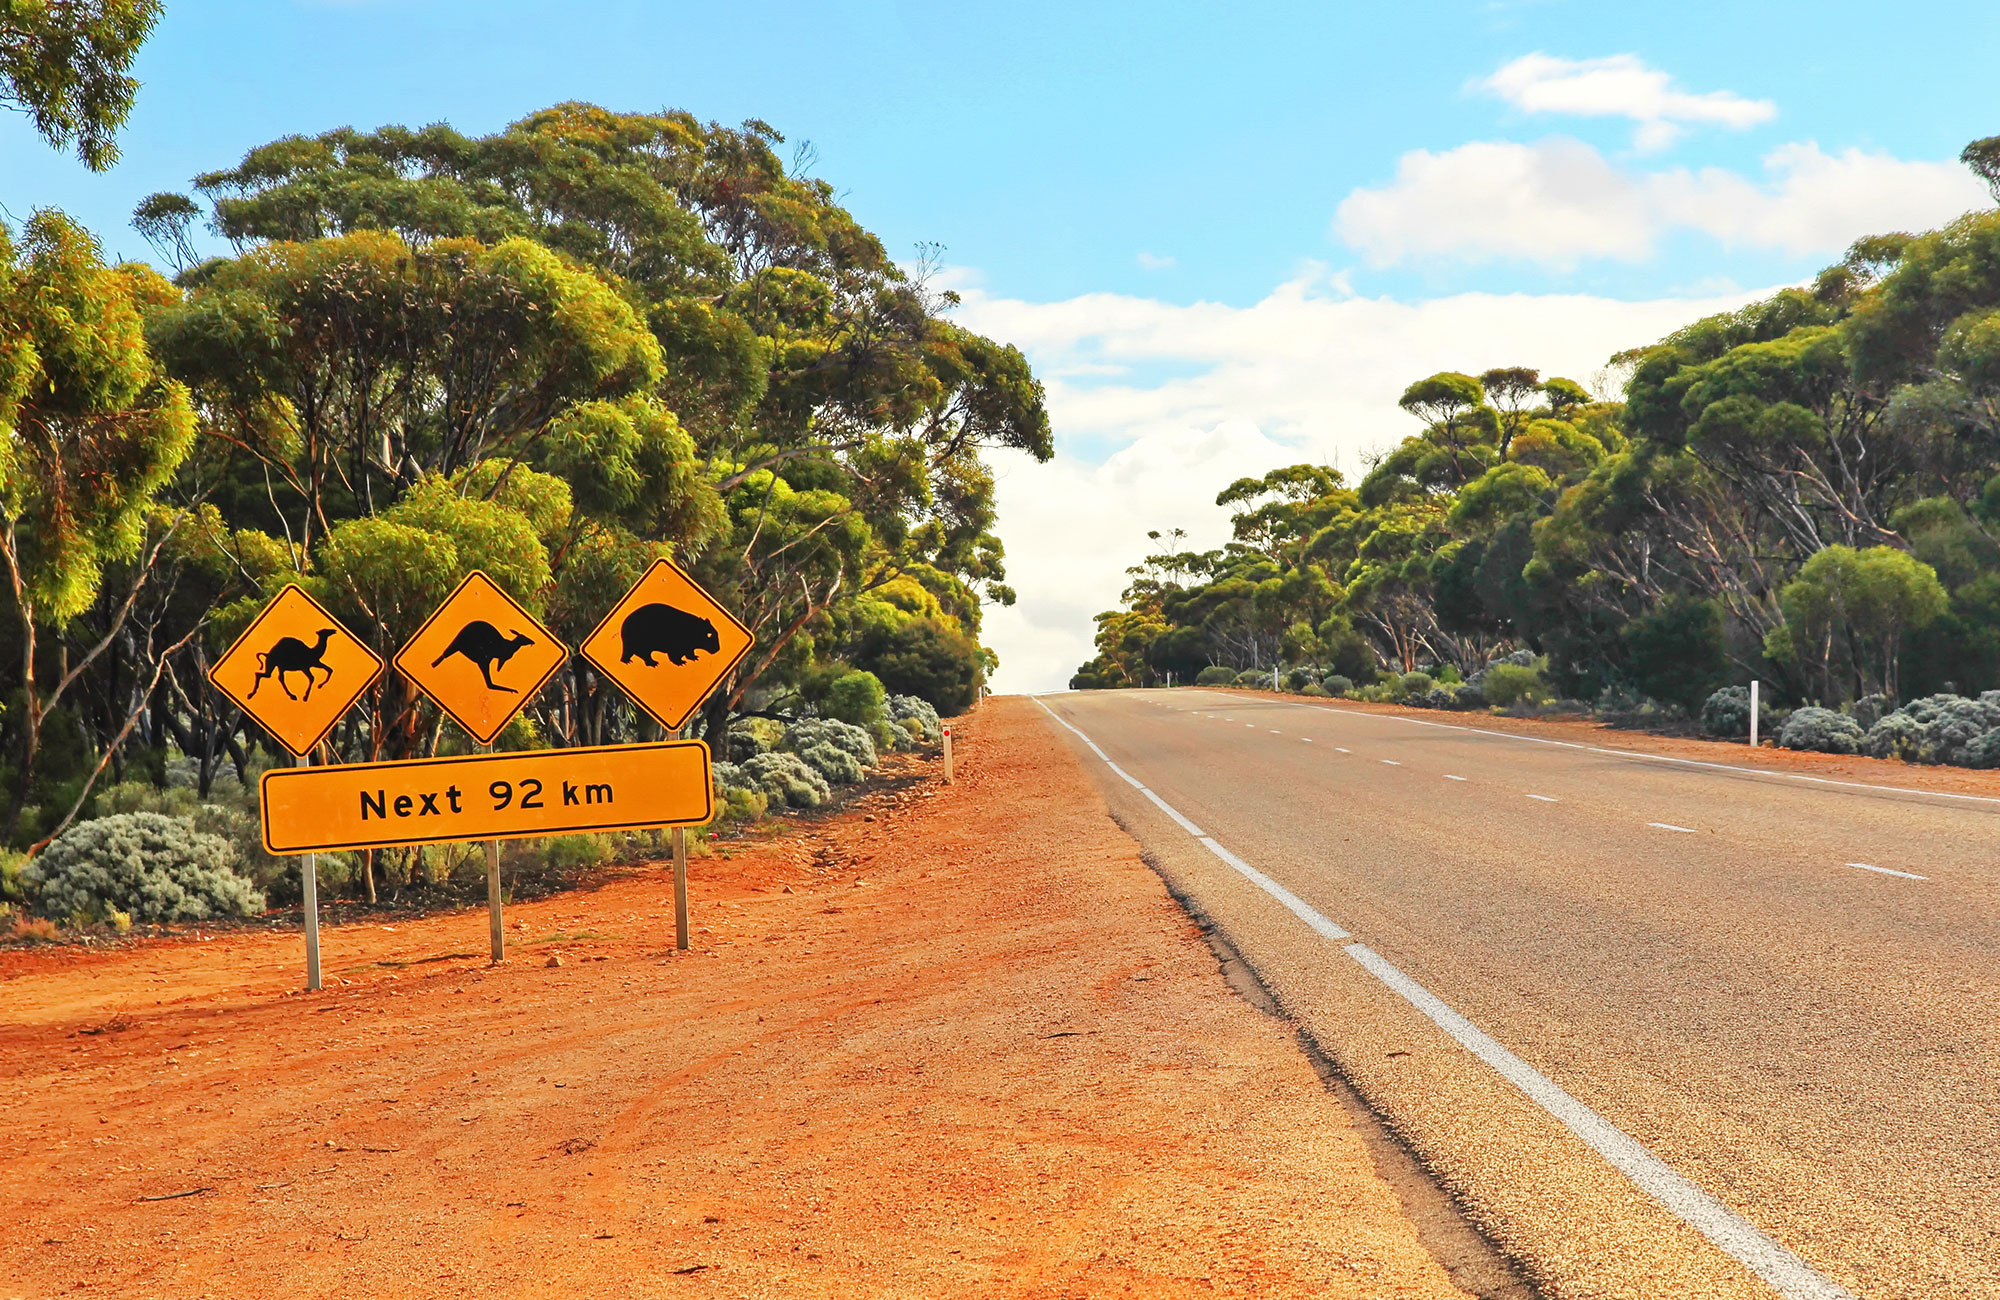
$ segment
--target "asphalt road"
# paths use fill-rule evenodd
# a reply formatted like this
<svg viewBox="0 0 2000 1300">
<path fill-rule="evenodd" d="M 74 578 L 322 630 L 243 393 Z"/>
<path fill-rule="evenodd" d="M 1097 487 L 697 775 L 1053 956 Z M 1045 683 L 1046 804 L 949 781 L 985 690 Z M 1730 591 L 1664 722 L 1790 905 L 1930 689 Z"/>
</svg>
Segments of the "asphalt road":
<svg viewBox="0 0 2000 1300">
<path fill-rule="evenodd" d="M 1050 734 L 1086 754 L 1115 815 L 1177 891 L 1218 926 L 1293 1016 L 1495 1240 L 1553 1297 L 2000 1297 L 2000 804 L 1857 789 L 1563 747 L 1303 701 L 1183 690 L 1044 696 L 1043 704 L 1100 748 L 1122 777 L 1051 719 Z"/>
</svg>

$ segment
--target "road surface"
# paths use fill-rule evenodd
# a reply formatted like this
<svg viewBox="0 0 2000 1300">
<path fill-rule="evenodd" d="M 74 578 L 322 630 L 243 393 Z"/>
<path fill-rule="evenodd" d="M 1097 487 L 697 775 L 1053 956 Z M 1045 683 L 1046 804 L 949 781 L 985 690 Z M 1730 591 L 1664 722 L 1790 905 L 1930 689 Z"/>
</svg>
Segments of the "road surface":
<svg viewBox="0 0 2000 1300">
<path fill-rule="evenodd" d="M 2000 802 L 1847 787 L 1477 732 L 1476 717 L 1370 713 L 1321 702 L 1184 690 L 1043 696 L 1052 732 L 1090 757 L 1114 813 L 1180 895 L 1218 927 L 1311 1037 L 1496 1240 L 1554 1296 L 1888 1299 L 2000 1295 Z"/>
</svg>

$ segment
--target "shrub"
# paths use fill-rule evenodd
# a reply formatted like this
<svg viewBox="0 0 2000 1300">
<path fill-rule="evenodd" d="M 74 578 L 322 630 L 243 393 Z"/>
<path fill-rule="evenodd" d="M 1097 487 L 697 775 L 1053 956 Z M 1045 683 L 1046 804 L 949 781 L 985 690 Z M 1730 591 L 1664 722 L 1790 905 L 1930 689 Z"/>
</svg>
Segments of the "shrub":
<svg viewBox="0 0 2000 1300">
<path fill-rule="evenodd" d="M 1853 718 L 1828 709 L 1808 706 L 1793 711 L 1778 733 L 1777 742 L 1782 748 L 1842 754 L 1856 754 L 1864 737 L 1864 731 Z"/>
<path fill-rule="evenodd" d="M 830 743 L 821 742 L 806 746 L 798 751 L 799 757 L 831 785 L 848 785 L 857 784 L 864 780 L 866 773 L 860 762 L 853 754 Z"/>
<path fill-rule="evenodd" d="M 1967 766 L 1984 765 L 1974 759 L 1985 759 L 1991 748 L 1982 738 L 2000 727 L 2000 693 L 1990 692 L 1977 699 L 1953 695 L 1934 695 L 1914 701 L 1880 719 L 1868 732 L 1862 750 L 1875 757 L 1900 757 L 1907 761 Z"/>
<path fill-rule="evenodd" d="M 1524 703 L 1536 703 L 1548 700 L 1550 693 L 1539 671 L 1531 665 L 1505 661 L 1487 667 L 1479 689 L 1492 705 L 1504 708 Z"/>
<path fill-rule="evenodd" d="M 1872 694 L 1855 701 L 1851 709 L 1851 715 L 1859 727 L 1866 731 L 1894 708 L 1893 701 L 1885 694 Z"/>
<path fill-rule="evenodd" d="M 1457 697 L 1454 691 L 1439 687 L 1435 687 L 1420 694 L 1408 696 L 1406 703 L 1415 707 L 1444 710 L 1450 710 L 1457 707 Z"/>
<path fill-rule="evenodd" d="M 937 711 L 928 701 L 918 696 L 903 694 L 893 694 L 887 697 L 886 706 L 889 721 L 915 739 L 932 743 L 940 742 L 942 738 L 941 720 Z"/>
<path fill-rule="evenodd" d="M 1263 688 L 1269 686 L 1271 681 L 1271 671 L 1259 669 L 1247 669 L 1234 675 L 1233 685 L 1239 687 Z"/>
<path fill-rule="evenodd" d="M 1314 698 L 1331 698 L 1331 692 L 1317 682 L 1312 682 L 1305 685 L 1300 691 L 1303 696 Z"/>
<path fill-rule="evenodd" d="M 1400 679 L 1401 692 L 1407 697 L 1421 696 L 1431 691 L 1435 683 L 1434 678 L 1426 672 L 1417 671 L 1403 674 Z"/>
<path fill-rule="evenodd" d="M 984 662 L 978 643 L 961 632 L 934 619 L 917 619 L 897 629 L 882 631 L 870 636 L 856 660 L 857 666 L 870 670 L 889 692 L 916 695 L 930 701 L 941 713 L 958 714 L 975 703 L 984 680 Z"/>
<path fill-rule="evenodd" d="M 2000 728 L 1984 733 L 1967 744 L 1963 756 L 1965 766 L 1976 768 L 1989 768 L 2000 767 Z"/>
<path fill-rule="evenodd" d="M 723 792 L 723 803 L 719 811 L 720 819 L 730 821 L 755 821 L 765 816 L 768 810 L 768 796 L 760 789 L 729 788 Z"/>
<path fill-rule="evenodd" d="M 1461 710 L 1475 710 L 1488 708 L 1489 700 L 1482 688 L 1478 685 L 1467 683 L 1456 688 L 1453 693 L 1455 697 L 1455 707 Z"/>
<path fill-rule="evenodd" d="M 253 915 L 265 909 L 265 897 L 234 869 L 236 850 L 220 837 L 196 831 L 188 822 L 156 813 L 124 813 L 76 824 L 51 844 L 24 872 L 24 879 L 37 895 L 38 907 L 46 916 L 104 918 L 116 910 L 145 921 L 171 922 Z"/>
<path fill-rule="evenodd" d="M 1700 726 L 1704 734 L 1725 738 L 1747 737 L 1749 732 L 1749 692 L 1747 686 L 1731 685 L 1713 692 L 1702 705 L 1700 712 Z M 1776 717 L 1769 701 L 1760 694 L 1759 721 L 1760 738 L 1773 733 Z"/>
<path fill-rule="evenodd" d="M 1462 675 L 1454 665 L 1446 664 L 1434 675 L 1437 685 L 1455 686 L 1463 683 L 1464 679 Z"/>
<path fill-rule="evenodd" d="M 612 846 L 608 836 L 596 834 L 575 834 L 551 837 L 543 843 L 544 858 L 551 868 L 567 871 L 584 870 L 604 863 L 612 857 Z"/>
<path fill-rule="evenodd" d="M 851 755 L 857 764 L 864 769 L 876 767 L 879 762 L 872 733 L 860 727 L 834 719 L 800 719 L 792 725 L 786 738 L 785 749 L 804 755 L 808 750 L 821 746 L 830 746 Z"/>
<path fill-rule="evenodd" d="M 777 719 L 754 717 L 737 718 L 729 724 L 726 735 L 726 757 L 733 762 L 740 762 L 757 754 L 769 752 L 783 744 L 786 734 L 786 726 Z"/>
<path fill-rule="evenodd" d="M 1302 691 L 1309 685 L 1316 684 L 1319 675 L 1313 670 L 1306 668 L 1296 668 L 1284 671 L 1283 678 L 1287 689 L 1291 691 Z"/>
<path fill-rule="evenodd" d="M 881 681 L 871 672 L 851 671 L 842 674 L 831 682 L 819 707 L 824 716 L 864 728 L 885 717 L 886 692 Z"/>
<path fill-rule="evenodd" d="M 1330 674 L 1322 679 L 1321 684 L 1330 695 L 1336 697 L 1348 695 L 1354 688 L 1354 682 L 1349 678 L 1339 674 Z"/>
<path fill-rule="evenodd" d="M 797 754 L 788 752 L 772 752 L 751 758 L 741 765 L 740 772 L 765 793 L 770 801 L 796 808 L 813 808 L 822 805 L 830 798 L 831 790 L 826 780 Z"/>
<path fill-rule="evenodd" d="M 0 904 L 13 904 L 27 901 L 28 893 L 26 882 L 21 878 L 28 860 L 22 852 L 0 848 Z"/>
<path fill-rule="evenodd" d="M 1195 679 L 1195 685 L 1202 686 L 1231 685 L 1237 677 L 1235 671 L 1223 665 L 1211 665 L 1200 670 Z"/>
</svg>

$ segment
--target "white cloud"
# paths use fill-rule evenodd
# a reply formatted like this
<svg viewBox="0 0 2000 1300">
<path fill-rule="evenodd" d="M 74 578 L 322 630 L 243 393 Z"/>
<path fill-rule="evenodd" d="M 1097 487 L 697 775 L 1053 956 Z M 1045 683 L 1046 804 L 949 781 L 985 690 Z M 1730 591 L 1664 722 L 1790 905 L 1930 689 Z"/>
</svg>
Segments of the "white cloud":
<svg viewBox="0 0 2000 1300">
<path fill-rule="evenodd" d="M 1003 660 L 995 687 L 1008 691 L 1059 689 L 1092 653 L 1092 615 L 1115 606 L 1129 567 L 1146 553 L 1148 529 L 1187 528 L 1191 547 L 1218 546 L 1227 536 L 1227 513 L 1214 505 L 1214 495 L 1232 479 L 1303 459 L 1332 464 L 1358 479 L 1365 454 L 1392 445 L 1416 426 L 1394 403 L 1407 383 L 1435 371 L 1524 364 L 1591 383 L 1610 352 L 1656 339 L 1699 316 L 1735 307 L 1761 293 L 1629 303 L 1580 295 L 1460 295 L 1412 304 L 1328 293 L 1334 278 L 1316 268 L 1251 306 L 1183 305 L 1105 293 L 1044 304 L 994 297 L 962 277 L 960 320 L 977 332 L 1020 345 L 1047 383 L 1059 454 L 1046 466 L 1009 456 L 997 465 L 1000 530 L 1019 605 L 988 611 L 984 632 Z M 1128 368 L 1128 375 L 1091 382 L 1105 366 Z"/>
<path fill-rule="evenodd" d="M 1623 117 L 1638 123 L 1634 144 L 1646 152 L 1667 147 L 1678 138 L 1685 124 L 1717 125 L 1739 130 L 1774 119 L 1778 110 L 1772 101 L 1750 99 L 1726 90 L 1694 94 L 1676 88 L 1670 76 L 1628 53 L 1599 59 L 1572 60 L 1536 53 L 1510 61 L 1491 76 L 1473 84 L 1527 113 L 1598 117 Z"/>
<path fill-rule="evenodd" d="M 1440 153 L 1419 150 L 1404 154 L 1389 185 L 1356 189 L 1338 206 L 1334 232 L 1377 267 L 1429 260 L 1473 262 L 1517 259 L 1564 271 L 1590 260 L 1642 261 L 1663 237 L 1680 230 L 1704 233 L 1727 247 L 1775 250 L 1790 255 L 1835 255 L 1863 234 L 1933 227 L 1990 202 L 1982 184 L 1957 163 L 1905 160 L 1852 148 L 1831 155 L 1812 142 L 1787 144 L 1765 155 L 1761 181 L 1723 168 L 1634 170 L 1614 166 L 1594 146 L 1557 136 L 1532 144 L 1475 141 Z"/>
<path fill-rule="evenodd" d="M 1149 271 L 1155 271 L 1169 269 L 1175 266 L 1176 260 L 1173 256 L 1157 255 L 1149 251 L 1142 250 L 1136 256 L 1136 260 L 1140 267 Z"/>
</svg>

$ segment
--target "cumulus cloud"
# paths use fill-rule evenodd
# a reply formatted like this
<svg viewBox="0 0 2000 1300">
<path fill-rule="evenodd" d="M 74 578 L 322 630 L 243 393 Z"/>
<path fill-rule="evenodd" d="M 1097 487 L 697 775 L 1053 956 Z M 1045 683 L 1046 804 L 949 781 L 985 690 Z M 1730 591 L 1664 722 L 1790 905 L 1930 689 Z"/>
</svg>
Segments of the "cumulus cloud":
<svg viewBox="0 0 2000 1300">
<path fill-rule="evenodd" d="M 1474 85 L 1526 113 L 1628 118 L 1638 124 L 1634 143 L 1642 150 L 1657 150 L 1673 143 L 1688 123 L 1742 129 L 1774 119 L 1778 110 L 1772 101 L 1750 99 L 1726 90 L 1694 94 L 1677 88 L 1669 75 L 1628 54 L 1576 61 L 1535 52 L 1512 61 Z"/>
<path fill-rule="evenodd" d="M 1395 402 L 1409 381 L 1440 370 L 1527 364 L 1592 385 L 1609 353 L 1656 339 L 1699 316 L 1733 308 L 1761 293 L 1627 303 L 1585 295 L 1465 294 L 1416 303 L 1338 293 L 1336 279 L 1315 268 L 1252 305 L 1180 304 L 1110 293 L 1042 303 L 992 296 L 962 277 L 959 319 L 971 329 L 1021 346 L 1047 384 L 1059 454 L 1044 466 L 1009 456 L 996 464 L 1000 529 L 1019 605 L 987 612 L 986 638 L 1003 659 L 995 688 L 1007 691 L 1058 689 L 1092 653 L 1092 615 L 1115 606 L 1129 567 L 1146 553 L 1148 529 L 1186 528 L 1196 548 L 1218 546 L 1228 537 L 1227 512 L 1213 505 L 1215 494 L 1232 479 L 1303 460 L 1334 464 L 1353 480 L 1364 470 L 1364 458 L 1417 429 Z"/>
<path fill-rule="evenodd" d="M 1419 150 L 1404 154 L 1390 184 L 1352 191 L 1335 212 L 1334 232 L 1377 268 L 1433 259 L 1464 262 L 1521 261 L 1565 271 L 1591 260 L 1643 261 L 1669 233 L 1695 230 L 1730 248 L 1773 250 L 1792 255 L 1835 255 L 1862 234 L 1935 227 L 1989 201 L 1981 182 L 1956 163 L 1905 160 L 1852 148 L 1831 155 L 1812 142 L 1787 144 L 1765 155 L 1759 180 L 1723 168 L 1638 170 L 1616 167 L 1591 145 L 1559 136 L 1530 144 L 1476 141 L 1441 152 Z"/>
</svg>

